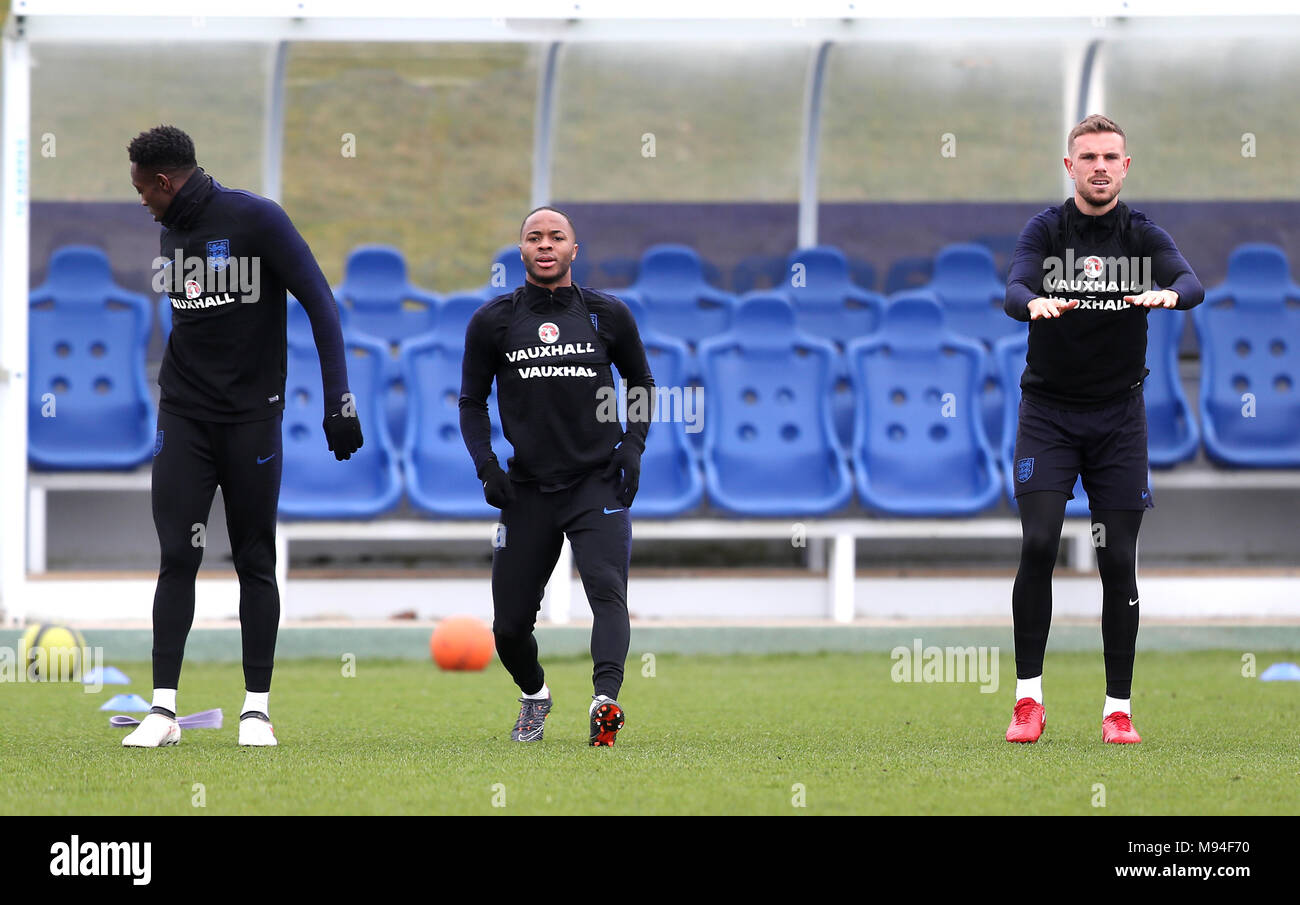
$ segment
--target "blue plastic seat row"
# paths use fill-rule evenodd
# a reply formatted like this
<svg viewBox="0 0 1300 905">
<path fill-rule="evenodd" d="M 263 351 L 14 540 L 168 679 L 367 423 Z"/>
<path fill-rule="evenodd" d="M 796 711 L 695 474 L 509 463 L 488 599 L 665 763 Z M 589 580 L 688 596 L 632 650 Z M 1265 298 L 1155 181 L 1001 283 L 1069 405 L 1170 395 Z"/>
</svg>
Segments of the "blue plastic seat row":
<svg viewBox="0 0 1300 905">
<path fill-rule="evenodd" d="M 914 515 L 965 515 L 992 508 L 1003 490 L 1005 465 L 984 433 L 978 411 L 968 403 L 986 368 L 983 347 L 946 329 L 941 306 L 926 294 L 900 298 L 889 305 L 880 331 L 849 346 L 858 407 L 851 451 L 835 442 L 828 391 L 837 370 L 835 345 L 797 330 L 792 307 L 781 295 L 756 295 L 742 303 L 735 331 L 702 343 L 699 353 L 708 388 L 704 451 L 698 458 L 690 444 L 685 419 L 657 423 L 650 430 L 636 510 L 640 516 L 671 516 L 698 508 L 706 494 L 718 509 L 739 514 L 774 516 L 829 513 L 848 505 L 854 495 L 876 512 Z M 339 467 L 313 433 L 319 411 L 317 362 L 311 341 L 292 340 L 286 405 L 286 469 L 280 510 L 287 517 L 353 517 L 377 514 L 394 506 L 403 482 L 414 507 L 442 517 L 491 517 L 459 432 L 458 396 L 464 327 L 478 302 L 467 298 L 457 311 L 446 311 L 436 332 L 404 342 L 400 356 L 408 385 L 414 387 L 405 444 L 398 454 L 375 405 L 383 373 L 381 345 L 359 338 L 349 338 L 350 374 L 368 443 L 347 467 L 368 474 L 368 480 L 338 482 Z M 683 343 L 647 330 L 643 338 L 661 387 L 679 388 L 687 353 Z M 492 404 L 494 448 L 503 459 L 510 454 Z M 306 477 L 301 493 L 293 485 Z M 289 442 L 301 432 L 303 444 Z"/>
<path fill-rule="evenodd" d="M 1255 467 L 1300 467 L 1300 287 L 1292 280 L 1287 260 L 1281 249 L 1267 244 L 1249 244 L 1238 247 L 1230 257 L 1225 282 L 1207 292 L 1204 302 L 1192 311 L 1202 355 L 1199 411 L 1207 455 L 1219 464 Z"/>
<path fill-rule="evenodd" d="M 366 443 L 347 465 L 366 473 L 368 480 L 339 482 L 339 465 L 311 429 L 319 422 L 319 364 L 310 333 L 291 334 L 286 403 L 285 476 L 280 505 L 281 515 L 290 518 L 343 518 L 375 515 L 393 508 L 404 486 L 414 507 L 443 517 L 491 517 L 496 511 L 487 505 L 460 432 L 458 406 L 465 331 L 472 313 L 484 302 L 477 296 L 458 296 L 443 301 L 437 330 L 402 342 L 399 358 L 406 385 L 411 388 L 404 444 L 395 444 L 384 419 L 374 415 L 384 379 L 383 345 L 357 334 L 348 335 L 350 385 L 357 398 Z M 644 515 L 669 515 L 696 507 L 702 498 L 702 482 L 685 438 L 685 424 L 651 431 L 642 462 L 642 484 L 656 489 L 637 498 L 637 511 Z M 677 380 L 685 370 L 686 351 L 681 342 L 648 334 L 643 338 L 654 370 L 660 380 Z M 503 463 L 513 453 L 501 427 L 494 391 L 488 402 L 494 452 Z M 324 475 L 307 481 L 302 488 L 293 487 L 298 475 Z M 290 443 L 290 437 L 300 435 L 303 443 Z M 328 494 L 320 491 L 334 483 Z"/>
<path fill-rule="evenodd" d="M 145 353 L 152 324 L 149 300 L 116 286 L 104 251 L 90 246 L 67 246 L 53 253 L 46 282 L 31 292 L 29 304 L 29 347 L 28 452 L 30 464 L 45 469 L 131 469 L 152 456 L 156 432 L 156 410 L 146 383 Z"/>
<path fill-rule="evenodd" d="M 131 468 L 147 459 L 152 450 L 155 418 L 143 372 L 150 303 L 115 286 L 102 250 L 70 246 L 53 255 L 47 282 L 32 292 L 31 302 L 30 460 L 41 468 Z M 1300 414 L 1296 400 L 1300 298 L 1281 251 L 1270 246 L 1244 246 L 1232 254 L 1227 278 L 1193 314 L 1203 351 L 1200 417 L 1209 456 L 1222 464 L 1274 467 L 1300 466 Z M 703 374 L 714 419 L 754 438 L 759 424 L 726 422 L 734 413 L 725 406 L 728 381 L 742 372 L 750 349 L 767 370 L 783 339 L 793 374 L 814 360 L 830 368 L 830 384 L 802 404 L 819 413 L 827 397 L 834 417 L 847 415 L 848 432 L 832 431 L 825 444 L 858 447 L 857 428 L 874 387 L 862 377 L 863 362 L 849 354 L 865 343 L 850 342 L 843 357 L 833 344 L 798 328 L 797 309 L 780 293 L 744 297 L 738 310 L 751 310 L 729 331 L 701 342 L 697 358 L 682 341 L 662 334 L 638 292 L 621 292 L 638 317 L 660 386 L 682 389 L 692 374 Z M 1177 378 L 1177 338 L 1183 329 L 1181 312 L 1153 311 L 1148 318 L 1150 334 L 1146 391 L 1153 465 L 1171 464 L 1194 455 L 1199 443 L 1197 426 Z M 402 341 L 366 339 L 355 323 L 367 315 L 364 294 L 341 294 L 340 314 L 359 360 L 370 356 L 381 373 L 374 398 L 361 406 L 365 418 L 383 410 L 392 450 L 410 449 L 408 463 L 431 441 L 427 434 L 410 444 L 390 427 L 396 421 L 404 434 L 425 404 L 393 404 L 392 385 L 412 374 L 402 357 Z M 665 485 L 663 513 L 691 508 L 702 494 L 693 464 L 703 447 L 716 451 L 727 431 L 711 444 L 694 442 L 712 435 L 679 437 L 668 424 L 651 431 L 652 445 L 669 438 L 663 449 L 647 450 L 646 470 L 661 475 L 645 486 Z M 481 295 L 426 300 L 416 311 L 450 355 L 459 355 L 465 322 Z M 997 364 L 985 364 L 983 389 L 990 374 L 999 374 L 1009 396 L 996 412 L 1014 411 L 1024 351 L 1013 352 L 1024 328 L 1005 318 L 1014 332 L 995 341 Z M 802 445 L 820 436 L 820 428 L 788 422 L 778 426 L 795 446 L 755 446 L 776 456 L 807 453 Z M 876 328 L 861 338 L 870 347 L 880 346 L 881 312 L 894 309 L 897 299 L 853 308 L 854 316 L 877 318 Z M 289 305 L 290 341 L 311 345 L 310 324 L 299 305 Z M 709 497 L 725 501 L 728 468 L 716 468 Z M 997 450 L 1004 450 L 1014 437 L 988 429 L 987 401 L 983 399 L 985 432 Z M 770 401 L 776 411 L 789 400 L 779 394 L 770 399 L 755 388 L 745 399 Z M 802 289 L 819 289 L 817 266 L 806 267 Z M 464 457 L 458 436 L 448 439 L 449 458 Z M 945 332 L 954 306 L 950 299 L 942 307 Z M 783 313 L 788 307 L 797 321 L 792 328 Z M 389 271 L 390 280 L 405 280 L 404 272 Z M 447 385 L 458 387 L 458 365 Z M 939 293 L 928 288 L 923 295 L 933 302 Z M 314 370 L 303 381 L 320 381 Z M 726 462 L 741 461 L 730 450 Z M 782 481 L 799 481 L 785 472 Z"/>
</svg>

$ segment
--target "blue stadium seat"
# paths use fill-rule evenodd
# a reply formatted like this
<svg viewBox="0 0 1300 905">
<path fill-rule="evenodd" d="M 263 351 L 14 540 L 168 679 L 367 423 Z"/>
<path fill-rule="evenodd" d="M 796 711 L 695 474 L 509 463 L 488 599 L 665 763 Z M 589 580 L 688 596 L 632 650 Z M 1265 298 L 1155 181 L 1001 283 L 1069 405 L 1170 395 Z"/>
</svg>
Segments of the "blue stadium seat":
<svg viewBox="0 0 1300 905">
<path fill-rule="evenodd" d="M 1180 340 L 1184 331 L 1185 317 L 1183 311 L 1155 309 L 1148 313 L 1147 366 L 1150 372 L 1144 383 L 1144 398 L 1148 424 L 1149 462 L 1154 467 L 1168 467 L 1194 458 L 1199 442 L 1199 432 L 1179 376 L 1178 359 Z"/>
<path fill-rule="evenodd" d="M 680 515 L 698 507 L 703 498 L 704 484 L 691 436 L 698 435 L 703 412 L 695 410 L 688 414 L 685 408 L 691 388 L 686 385 L 692 360 L 685 342 L 658 333 L 647 325 L 643 306 L 634 292 L 619 292 L 617 296 L 627 304 L 638 324 L 638 328 L 661 405 L 673 406 L 673 412 L 659 412 L 657 418 L 672 418 L 651 424 L 641 463 L 640 487 L 634 505 L 637 516 L 663 517 Z M 688 433 L 686 414 L 692 415 L 696 429 Z M 613 368 L 616 387 L 620 379 L 617 369 Z"/>
<path fill-rule="evenodd" d="M 600 282 L 609 285 L 624 287 L 632 286 L 637 280 L 640 267 L 640 262 L 637 258 L 622 256 L 607 257 L 600 260 L 596 271 L 600 276 Z"/>
<path fill-rule="evenodd" d="M 876 293 L 863 289 L 851 281 L 847 259 L 838 248 L 823 245 L 797 250 L 787 258 L 785 272 L 793 276 L 780 287 L 794 302 L 798 327 L 805 332 L 834 341 L 842 347 L 853 340 L 877 330 L 886 301 Z"/>
<path fill-rule="evenodd" d="M 698 344 L 702 339 L 724 332 L 730 327 L 734 297 L 710 285 L 704 278 L 703 264 L 693 249 L 682 245 L 657 245 L 648 250 L 642 258 L 638 280 L 631 288 L 637 292 L 658 331 L 693 344 Z"/>
<path fill-rule="evenodd" d="M 977 244 L 986 247 L 993 255 L 998 279 L 1005 283 L 1008 267 L 1019 238 L 1018 233 L 999 233 L 989 234 L 976 235 L 972 241 Z"/>
<path fill-rule="evenodd" d="M 408 495 L 414 506 L 439 517 L 493 518 L 500 512 L 486 503 L 472 460 L 466 448 L 459 426 L 459 399 L 466 328 L 474 312 L 484 303 L 477 294 L 463 294 L 446 297 L 441 307 L 439 330 L 407 341 L 402 347 L 400 358 L 406 382 L 411 390 L 403 452 Z M 488 400 L 492 448 L 504 469 L 513 451 L 502 431 L 494 389 Z"/>
<path fill-rule="evenodd" d="M 522 285 L 526 279 L 526 270 L 521 257 L 519 245 L 507 245 L 499 249 L 494 259 L 491 271 L 491 278 L 481 291 L 484 299 L 490 299 L 512 291 Z"/>
<path fill-rule="evenodd" d="M 399 447 L 405 429 L 407 388 L 403 385 L 398 357 L 400 343 L 411 337 L 432 331 L 437 325 L 438 296 L 408 282 L 405 260 L 397 249 L 388 246 L 370 245 L 354 249 L 347 261 L 343 283 L 334 290 L 337 303 L 347 312 L 349 331 L 380 341 L 387 346 L 385 387 L 383 397 L 389 433 Z"/>
<path fill-rule="evenodd" d="M 926 256 L 910 256 L 897 259 L 891 265 L 886 275 L 884 291 L 887 296 L 922 287 L 931 281 L 933 273 L 933 259 Z"/>
<path fill-rule="evenodd" d="M 994 345 L 994 355 L 997 361 L 1005 393 L 1004 418 L 1002 436 L 1001 455 L 1008 498 L 1013 508 L 1017 508 L 1015 501 L 1014 451 L 1021 397 L 1020 380 L 1026 365 L 1028 332 L 1002 338 Z M 1090 513 L 1087 496 L 1083 488 L 1081 478 L 1077 478 L 1073 490 L 1073 498 L 1066 503 L 1066 517 L 1088 517 Z"/>
<path fill-rule="evenodd" d="M 283 422 L 283 473 L 278 512 L 284 519 L 361 518 L 371 517 L 395 508 L 403 491 L 396 453 L 381 413 L 380 400 L 384 383 L 386 348 L 376 341 L 353 335 L 345 338 L 348 366 L 349 388 L 355 398 L 363 434 L 363 446 L 347 460 L 340 463 L 329 450 L 322 426 L 323 411 L 320 366 L 315 344 L 298 337 L 289 339 L 287 376 Z"/>
<path fill-rule="evenodd" d="M 874 265 L 870 262 L 850 257 L 849 262 L 850 279 L 860 287 L 871 291 L 875 291 L 877 275 Z"/>
<path fill-rule="evenodd" d="M 631 310 L 641 332 L 650 331 L 655 337 L 665 339 L 675 339 L 655 329 L 639 294 L 630 288 L 625 289 L 604 290 L 615 295 L 626 303 Z M 683 392 L 695 392 L 702 387 L 702 377 L 698 355 L 687 345 L 683 344 L 685 355 L 681 368 Z M 689 431 L 687 437 L 697 459 L 702 453 L 704 441 L 704 430 Z M 706 395 L 701 390 L 699 397 L 702 401 L 702 405 L 707 405 Z M 702 410 L 697 416 L 703 418 Z M 613 369 L 617 378 L 617 368 Z"/>
<path fill-rule="evenodd" d="M 1225 282 L 1207 292 L 1204 302 L 1192 311 L 1201 349 L 1200 417 L 1208 457 L 1221 464 L 1252 467 L 1300 467 L 1300 289 L 1291 279 L 1287 258 L 1279 247 L 1263 244 L 1240 245 L 1230 256 Z"/>
<path fill-rule="evenodd" d="M 600 290 L 621 299 L 629 308 L 643 337 L 648 333 L 657 339 L 676 340 L 657 328 L 652 317 L 646 310 L 641 294 L 630 288 Z M 682 367 L 682 379 L 688 382 L 697 381 L 700 377 L 698 357 L 683 343 L 686 354 Z"/>
<path fill-rule="evenodd" d="M 932 293 L 944 305 L 946 325 L 956 334 L 979 340 L 989 352 L 1001 337 L 1027 331 L 1026 325 L 1008 316 L 1004 310 L 1005 283 L 998 274 L 993 255 L 984 244 L 963 243 L 950 245 L 941 250 L 935 260 L 932 278 L 924 289 Z M 1001 439 L 1004 399 L 996 364 L 990 354 L 988 358 L 989 370 L 984 377 L 981 395 L 984 426 L 996 449 Z"/>
<path fill-rule="evenodd" d="M 723 282 L 721 269 L 711 261 L 702 257 L 700 258 L 702 275 L 706 283 L 716 287 Z"/>
<path fill-rule="evenodd" d="M 949 329 L 958 334 L 979 340 L 989 349 L 1000 338 L 1025 330 L 1024 325 L 1008 316 L 1004 310 L 1005 282 L 998 276 L 992 253 L 983 245 L 964 243 L 950 245 L 941 250 L 934 262 L 932 279 L 923 288 L 934 295 L 944 307 L 945 321 Z"/>
<path fill-rule="evenodd" d="M 972 405 L 987 369 L 985 349 L 976 341 L 959 335 L 945 327 L 943 307 L 931 294 L 918 292 L 891 299 L 879 332 L 851 343 L 846 353 L 857 399 L 853 454 L 858 493 L 864 505 L 891 515 L 952 516 L 973 514 L 995 505 L 1001 492 L 996 452 L 985 434 L 977 406 Z"/>
<path fill-rule="evenodd" d="M 793 305 L 782 294 L 754 293 L 740 301 L 733 330 L 702 342 L 699 353 L 708 394 L 704 457 L 708 495 L 716 506 L 732 512 L 750 515 L 781 516 L 822 514 L 841 508 L 852 499 L 852 482 L 845 454 L 836 441 L 830 406 L 830 391 L 838 366 L 836 349 L 829 341 L 798 331 Z"/>
<path fill-rule="evenodd" d="M 46 282 L 32 291 L 29 302 L 29 462 L 39 469 L 132 469 L 151 458 L 156 438 L 156 414 L 145 376 L 145 357 L 152 325 L 150 301 L 143 296 L 125 291 L 114 283 L 106 254 L 96 247 L 66 245 L 51 256 Z"/>
<path fill-rule="evenodd" d="M 732 290 L 739 294 L 761 289 L 769 289 L 786 285 L 787 273 L 783 257 L 776 255 L 750 255 L 743 258 L 732 270 Z"/>
<path fill-rule="evenodd" d="M 782 288 L 794 303 L 798 327 L 808 333 L 834 341 L 840 349 L 856 338 L 870 334 L 878 328 L 886 303 L 884 298 L 853 283 L 848 261 L 840 250 L 832 246 L 817 246 L 793 252 L 785 262 L 786 283 Z M 841 356 L 842 369 L 836 373 L 832 391 L 832 407 L 837 439 L 846 449 L 851 445 L 855 407 L 847 365 Z M 801 276 L 803 285 L 795 285 L 794 276 Z M 800 265 L 804 268 L 801 273 L 794 269 Z"/>
<path fill-rule="evenodd" d="M 831 393 L 832 416 L 838 442 L 846 450 L 852 448 L 856 404 L 852 380 L 846 359 L 840 354 L 834 377 Z"/>
<path fill-rule="evenodd" d="M 439 300 L 437 295 L 415 286 L 408 281 L 405 261 L 396 249 L 385 246 L 360 246 L 350 254 L 345 270 L 344 281 L 335 290 L 336 301 L 349 312 L 351 329 L 394 345 L 413 335 L 434 329 Z"/>
</svg>

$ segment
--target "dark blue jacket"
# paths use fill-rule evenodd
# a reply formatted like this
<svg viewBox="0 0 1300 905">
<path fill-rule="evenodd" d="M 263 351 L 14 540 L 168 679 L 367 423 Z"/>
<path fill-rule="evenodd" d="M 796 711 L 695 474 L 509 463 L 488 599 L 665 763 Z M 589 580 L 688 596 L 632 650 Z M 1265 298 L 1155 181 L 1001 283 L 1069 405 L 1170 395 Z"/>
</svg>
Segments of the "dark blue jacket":
<svg viewBox="0 0 1300 905">
<path fill-rule="evenodd" d="M 621 299 L 597 290 L 567 286 L 551 290 L 527 281 L 522 288 L 486 303 L 475 312 L 467 328 L 459 404 L 461 433 L 479 474 L 496 458 L 492 448 L 487 400 L 495 379 L 503 432 L 515 451 L 507 467 L 512 480 L 536 483 L 544 491 L 570 486 L 594 469 L 606 467 L 616 444 L 626 442 L 643 452 L 652 412 L 634 418 L 630 403 L 626 435 L 616 418 L 602 418 L 600 401 L 614 389 L 610 364 L 615 365 L 630 390 L 637 387 L 645 400 L 653 400 L 654 384 L 634 317 Z"/>
<path fill-rule="evenodd" d="M 1010 266 L 1004 307 L 1009 317 L 1030 322 L 1027 364 L 1020 383 L 1024 394 L 1063 409 L 1099 408 L 1140 392 L 1146 375 L 1147 316 L 1166 316 L 1167 311 L 1132 305 L 1122 299 L 1148 289 L 1167 288 L 1178 293 L 1177 309 L 1191 309 L 1204 299 L 1203 287 L 1167 232 L 1122 202 L 1101 216 L 1085 215 L 1070 198 L 1063 205 L 1046 209 L 1030 220 L 1020 235 Z M 1037 297 L 1079 301 L 1079 307 L 1062 312 L 1060 317 L 1030 320 L 1028 303 Z"/>
<path fill-rule="evenodd" d="M 292 292 L 309 315 L 320 359 L 326 414 L 339 410 L 348 386 L 342 334 L 332 291 L 304 240 L 277 203 L 249 192 L 223 187 L 199 168 L 188 178 L 164 214 L 155 281 L 172 302 L 172 328 L 160 371 L 161 408 L 175 414 L 206 421 L 241 422 L 268 419 L 283 410 L 286 375 L 286 292 Z"/>
</svg>

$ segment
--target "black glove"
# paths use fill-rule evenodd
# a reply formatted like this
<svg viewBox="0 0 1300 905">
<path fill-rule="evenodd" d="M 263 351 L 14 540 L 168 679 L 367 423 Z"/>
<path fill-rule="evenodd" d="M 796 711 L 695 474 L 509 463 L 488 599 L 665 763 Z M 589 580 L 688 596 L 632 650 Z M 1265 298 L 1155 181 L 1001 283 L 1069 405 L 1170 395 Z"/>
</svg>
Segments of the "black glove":
<svg viewBox="0 0 1300 905">
<path fill-rule="evenodd" d="M 602 476 L 606 480 L 618 478 L 621 471 L 616 497 L 623 505 L 630 507 L 639 487 L 639 478 L 641 467 L 641 449 L 629 442 L 625 437 L 614 450 L 610 461 Z"/>
<path fill-rule="evenodd" d="M 499 509 L 503 509 L 515 501 L 515 489 L 511 480 L 494 458 L 484 466 L 479 475 L 483 483 L 485 501 L 490 505 Z"/>
<path fill-rule="evenodd" d="M 364 444 L 359 418 L 355 413 L 346 416 L 341 411 L 329 414 L 324 418 L 323 425 L 329 448 L 335 455 L 337 461 L 346 460 Z"/>
</svg>

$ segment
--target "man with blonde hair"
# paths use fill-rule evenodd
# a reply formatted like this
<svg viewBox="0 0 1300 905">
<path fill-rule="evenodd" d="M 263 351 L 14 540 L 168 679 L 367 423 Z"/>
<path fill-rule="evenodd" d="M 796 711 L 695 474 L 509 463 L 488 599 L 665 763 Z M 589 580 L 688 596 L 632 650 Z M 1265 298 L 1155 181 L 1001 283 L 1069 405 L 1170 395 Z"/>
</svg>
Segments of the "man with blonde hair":
<svg viewBox="0 0 1300 905">
<path fill-rule="evenodd" d="M 1107 689 L 1103 709 L 1103 741 L 1132 744 L 1142 740 L 1133 727 L 1130 699 L 1139 610 L 1135 571 L 1137 538 L 1144 511 L 1153 506 L 1148 477 L 1147 423 L 1143 396 L 1148 314 L 1154 308 L 1189 309 L 1203 301 L 1203 287 L 1167 232 L 1117 199 L 1131 162 L 1122 128 L 1105 116 L 1091 115 L 1070 130 L 1064 164 L 1075 188 L 1072 198 L 1033 217 L 1020 234 L 1009 272 L 1004 310 L 1013 318 L 1029 322 L 1027 363 L 1021 381 L 1022 394 L 1013 465 L 1023 538 L 1012 602 L 1017 671 L 1016 704 L 1006 738 L 1009 742 L 1036 742 L 1046 722 L 1041 677 L 1053 602 L 1051 585 L 1066 505 L 1078 476 L 1088 496 L 1102 587 L 1102 630 Z"/>
</svg>

